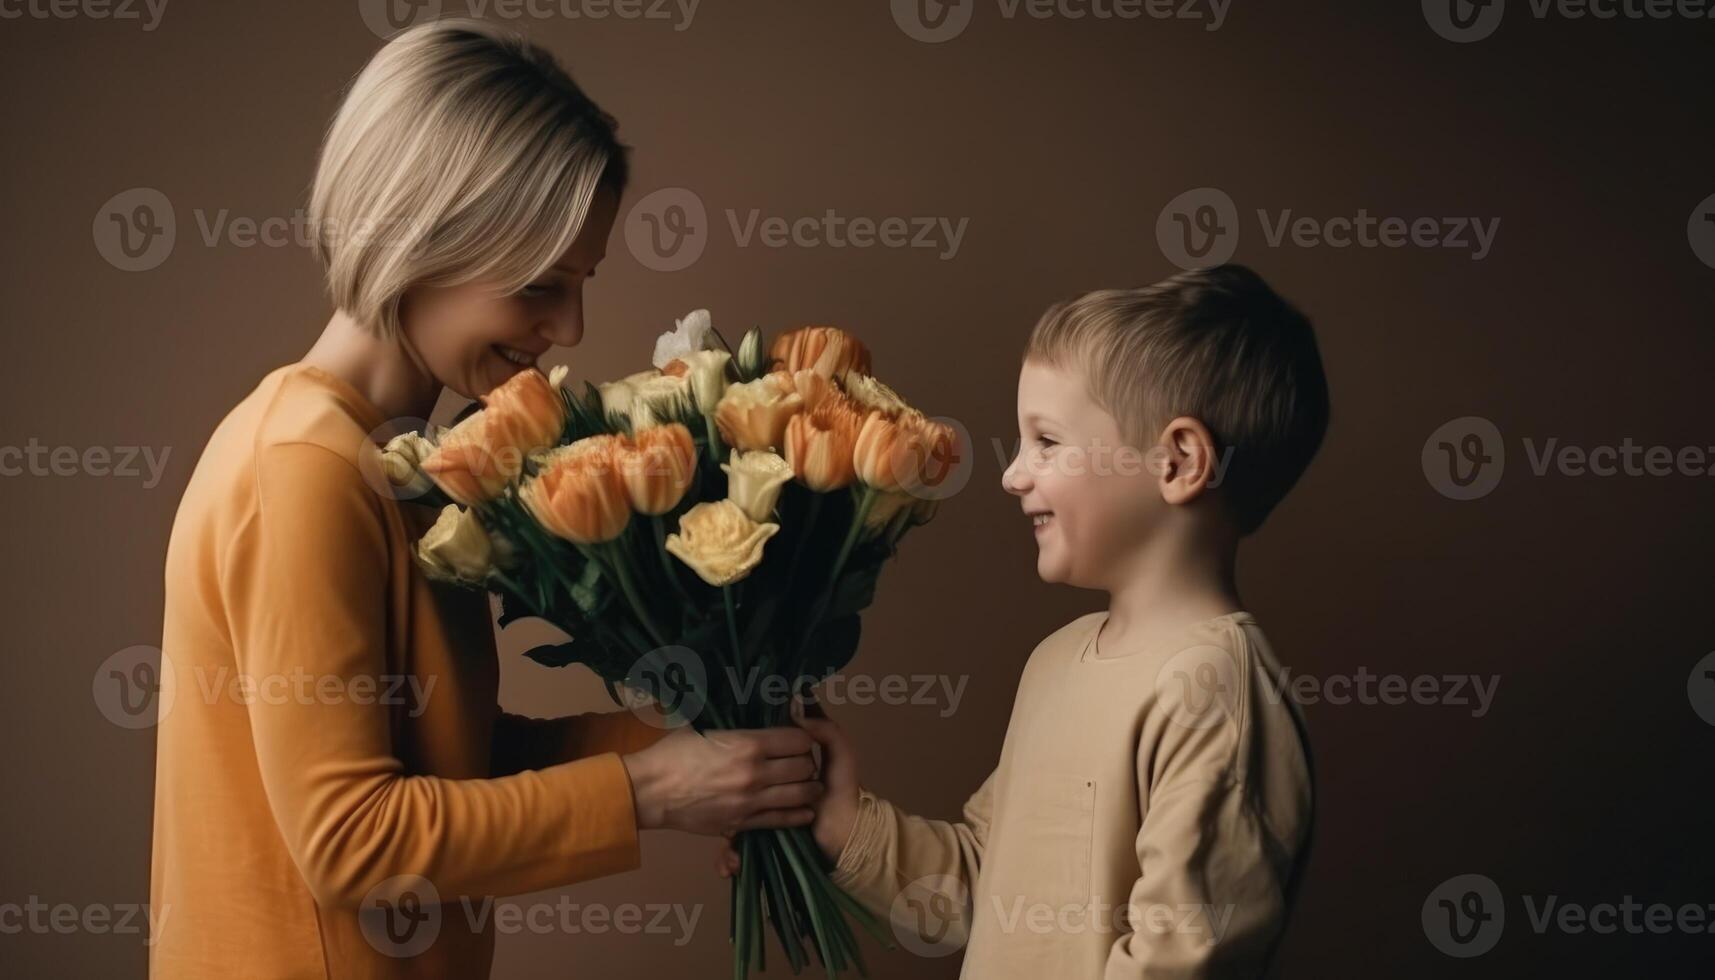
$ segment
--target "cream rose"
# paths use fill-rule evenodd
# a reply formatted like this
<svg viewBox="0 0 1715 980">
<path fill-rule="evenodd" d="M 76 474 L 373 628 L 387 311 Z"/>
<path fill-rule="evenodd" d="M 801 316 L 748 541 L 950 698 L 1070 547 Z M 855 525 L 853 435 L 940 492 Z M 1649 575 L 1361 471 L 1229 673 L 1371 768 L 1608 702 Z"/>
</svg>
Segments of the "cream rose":
<svg viewBox="0 0 1715 980">
<path fill-rule="evenodd" d="M 416 431 L 409 431 L 396 436 L 387 442 L 381 451 L 382 469 L 389 483 L 400 490 L 400 496 L 409 499 L 420 496 L 428 491 L 432 485 L 430 479 L 420 471 L 421 464 L 435 451 L 435 444 Z"/>
<path fill-rule="evenodd" d="M 494 550 L 487 533 L 473 511 L 451 504 L 442 509 L 435 522 L 417 543 L 416 556 L 428 576 L 439 580 L 473 584 L 483 584 L 493 566 Z"/>
<path fill-rule="evenodd" d="M 727 499 L 738 505 L 751 520 L 762 522 L 770 520 L 782 486 L 794 476 L 791 466 L 779 454 L 763 450 L 741 452 L 736 450 L 731 453 L 729 462 L 720 465 L 729 478 Z"/>
<path fill-rule="evenodd" d="M 777 523 L 759 523 L 753 520 L 732 500 L 698 503 L 680 516 L 678 533 L 668 535 L 665 542 L 666 550 L 689 566 L 699 577 L 712 586 L 722 586 L 743 578 L 762 560 L 764 542 L 780 530 Z"/>
</svg>

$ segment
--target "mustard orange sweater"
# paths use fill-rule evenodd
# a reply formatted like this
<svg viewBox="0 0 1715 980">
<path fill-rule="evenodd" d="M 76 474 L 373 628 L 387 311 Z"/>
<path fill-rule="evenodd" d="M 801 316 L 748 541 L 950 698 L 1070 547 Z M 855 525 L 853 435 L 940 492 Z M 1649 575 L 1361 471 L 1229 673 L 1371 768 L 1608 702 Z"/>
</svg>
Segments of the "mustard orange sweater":
<svg viewBox="0 0 1715 980">
<path fill-rule="evenodd" d="M 163 684 L 170 669 L 172 700 L 161 697 L 152 856 L 153 978 L 266 978 L 487 977 L 494 944 L 492 917 L 462 915 L 459 903 L 547 888 L 635 868 L 640 861 L 632 792 L 619 754 L 643 748 L 662 733 L 625 712 L 536 721 L 501 712 L 497 702 L 499 668 L 486 596 L 427 581 L 412 559 L 413 544 L 435 516 L 428 508 L 378 493 L 362 474 L 377 452 L 368 435 L 386 420 L 353 388 L 319 368 L 296 363 L 273 371 L 217 426 L 176 513 L 166 561 Z M 427 933 L 411 924 L 439 910 Z"/>
</svg>

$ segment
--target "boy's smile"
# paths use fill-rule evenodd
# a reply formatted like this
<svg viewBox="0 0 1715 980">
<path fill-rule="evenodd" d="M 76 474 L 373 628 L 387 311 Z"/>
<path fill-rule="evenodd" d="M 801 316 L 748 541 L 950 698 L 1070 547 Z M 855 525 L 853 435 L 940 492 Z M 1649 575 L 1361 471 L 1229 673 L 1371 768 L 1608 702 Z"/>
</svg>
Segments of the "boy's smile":
<svg viewBox="0 0 1715 980">
<path fill-rule="evenodd" d="M 1003 488 L 1018 496 L 1039 547 L 1038 572 L 1042 580 L 1098 588 L 1111 580 L 1117 567 L 1152 523 L 1150 501 L 1161 504 L 1154 477 L 1141 452 L 1128 446 L 1114 417 L 1092 399 L 1082 374 L 1032 359 L 1021 367 L 1018 394 L 1020 450 L 1003 475 Z"/>
</svg>

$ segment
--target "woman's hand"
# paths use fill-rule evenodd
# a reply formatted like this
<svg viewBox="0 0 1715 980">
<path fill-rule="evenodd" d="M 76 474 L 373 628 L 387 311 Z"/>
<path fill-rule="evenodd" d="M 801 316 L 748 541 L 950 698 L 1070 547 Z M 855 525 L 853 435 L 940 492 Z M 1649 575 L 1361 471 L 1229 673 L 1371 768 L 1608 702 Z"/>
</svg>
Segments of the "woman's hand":
<svg viewBox="0 0 1715 980">
<path fill-rule="evenodd" d="M 741 830 L 793 827 L 809 824 L 816 818 L 812 806 L 822 793 L 822 784 L 816 781 L 811 735 L 797 727 L 736 731 L 711 731 L 699 734 L 687 728 L 671 733 L 647 748 L 621 757 L 632 783 L 639 829 L 665 828 L 706 835 L 729 835 Z"/>
<path fill-rule="evenodd" d="M 836 863 L 850 835 L 856 818 L 859 799 L 858 759 L 844 730 L 824 714 L 818 705 L 810 705 L 802 715 L 795 712 L 795 720 L 822 748 L 821 780 L 824 792 L 815 806 L 813 833 L 819 847 L 829 860 Z M 737 874 L 742 861 L 728 840 L 722 847 L 716 861 L 717 874 L 724 878 Z"/>
</svg>

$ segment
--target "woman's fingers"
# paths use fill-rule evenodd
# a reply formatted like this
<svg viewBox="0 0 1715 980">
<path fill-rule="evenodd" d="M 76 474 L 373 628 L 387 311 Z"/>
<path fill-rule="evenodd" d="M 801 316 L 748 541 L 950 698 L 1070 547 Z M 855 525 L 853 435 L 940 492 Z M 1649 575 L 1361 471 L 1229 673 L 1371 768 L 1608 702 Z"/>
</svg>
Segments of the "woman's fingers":
<svg viewBox="0 0 1715 980">
<path fill-rule="evenodd" d="M 759 785 L 770 785 L 799 783 L 814 779 L 816 772 L 815 761 L 809 755 L 799 755 L 786 758 L 768 759 L 757 766 L 757 776 Z"/>
<path fill-rule="evenodd" d="M 749 796 L 747 803 L 752 811 L 812 806 L 823 794 L 824 788 L 820 782 L 795 782 L 768 787 Z"/>
</svg>

